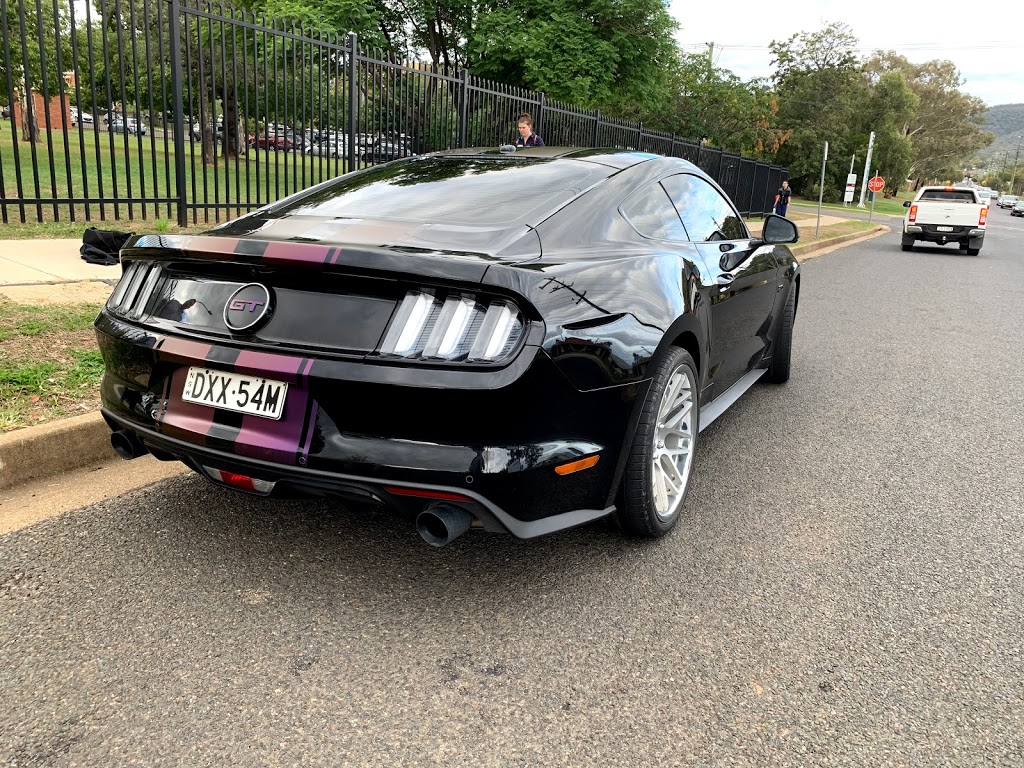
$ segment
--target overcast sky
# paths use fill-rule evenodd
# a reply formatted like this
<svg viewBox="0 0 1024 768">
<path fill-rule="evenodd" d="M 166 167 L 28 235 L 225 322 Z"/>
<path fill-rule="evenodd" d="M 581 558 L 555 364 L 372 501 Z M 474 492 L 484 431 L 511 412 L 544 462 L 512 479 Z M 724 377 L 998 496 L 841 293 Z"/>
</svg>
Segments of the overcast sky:
<svg viewBox="0 0 1024 768">
<path fill-rule="evenodd" d="M 772 40 L 783 41 L 796 33 L 816 31 L 834 20 L 848 24 L 861 45 L 858 53 L 866 56 L 876 49 L 893 49 L 915 63 L 936 59 L 952 59 L 965 81 L 960 89 L 978 97 L 991 106 L 1008 103 L 1024 103 L 1024 3 L 1015 0 L 991 0 L 965 4 L 930 4 L 914 0 L 895 0 L 867 3 L 854 0 L 801 0 L 797 2 L 755 2 L 740 0 L 708 5 L 672 0 L 668 8 L 681 27 L 676 37 L 686 52 L 707 52 L 709 42 L 714 42 L 714 65 L 731 70 L 743 80 L 771 75 L 771 57 L 768 47 Z"/>
</svg>

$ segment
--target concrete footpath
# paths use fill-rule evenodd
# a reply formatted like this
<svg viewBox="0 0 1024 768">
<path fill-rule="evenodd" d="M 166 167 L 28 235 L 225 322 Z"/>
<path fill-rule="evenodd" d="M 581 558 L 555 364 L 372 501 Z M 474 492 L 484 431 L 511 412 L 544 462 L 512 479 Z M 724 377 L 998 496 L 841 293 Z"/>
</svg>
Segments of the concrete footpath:
<svg viewBox="0 0 1024 768">
<path fill-rule="evenodd" d="M 115 457 L 109 442 L 109 430 L 97 412 L 0 434 L 0 534 L 9 529 L 12 514 L 25 524 L 62 511 L 65 504 L 97 501 L 184 471 L 179 463 L 160 463 L 148 456 L 126 463 Z M 105 302 L 120 276 L 120 267 L 91 265 L 79 257 L 80 240 L 56 239 L 52 240 L 0 240 L 0 297 L 20 303 Z M 798 259 L 807 259 L 888 231 L 881 223 L 872 232 L 860 232 L 791 246 Z M 814 234 L 815 216 L 797 212 L 792 218 L 809 234 Z M 848 220 L 837 216 L 822 216 L 821 227 Z M 748 225 L 754 235 L 760 234 L 761 220 L 750 220 Z M 62 502 L 62 489 L 76 489 Z M 94 489 L 82 496 L 85 487 Z"/>
</svg>

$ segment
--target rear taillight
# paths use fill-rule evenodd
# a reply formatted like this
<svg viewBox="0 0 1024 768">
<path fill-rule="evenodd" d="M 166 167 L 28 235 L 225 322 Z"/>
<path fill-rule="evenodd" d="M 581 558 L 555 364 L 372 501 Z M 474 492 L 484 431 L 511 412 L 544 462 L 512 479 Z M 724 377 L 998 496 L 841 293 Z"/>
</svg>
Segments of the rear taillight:
<svg viewBox="0 0 1024 768">
<path fill-rule="evenodd" d="M 918 205 L 911 205 L 909 213 L 909 223 L 913 224 L 916 222 L 916 218 L 918 210 Z"/>
<path fill-rule="evenodd" d="M 509 301 L 502 299 L 489 300 L 466 293 L 450 293 L 443 298 L 430 290 L 415 290 L 407 293 L 397 310 L 378 350 L 380 355 L 428 361 L 497 363 L 507 359 L 514 353 L 524 333 L 525 321 L 520 311 Z"/>
<path fill-rule="evenodd" d="M 108 299 L 106 307 L 109 311 L 126 318 L 136 320 L 140 318 L 152 294 L 161 275 L 161 269 L 156 263 L 133 261 L 126 266 L 120 281 Z"/>
<path fill-rule="evenodd" d="M 985 206 L 981 210 L 979 218 L 979 226 L 985 226 L 987 219 L 987 214 L 988 210 Z"/>
</svg>

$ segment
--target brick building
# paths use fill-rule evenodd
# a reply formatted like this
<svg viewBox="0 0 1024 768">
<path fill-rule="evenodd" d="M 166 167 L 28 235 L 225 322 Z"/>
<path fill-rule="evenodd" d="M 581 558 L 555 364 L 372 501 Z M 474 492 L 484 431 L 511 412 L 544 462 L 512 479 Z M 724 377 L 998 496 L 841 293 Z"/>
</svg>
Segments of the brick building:
<svg viewBox="0 0 1024 768">
<path fill-rule="evenodd" d="M 67 94 L 51 96 L 48 107 L 45 102 L 42 94 L 34 90 L 32 94 L 35 104 L 35 115 L 40 132 L 46 132 L 48 111 L 51 129 L 61 131 L 63 124 L 62 119 L 67 121 L 67 124 L 70 128 L 70 119 L 69 104 Z M 23 103 L 21 99 L 17 99 L 12 110 L 14 120 L 20 132 L 22 126 L 22 115 Z"/>
</svg>

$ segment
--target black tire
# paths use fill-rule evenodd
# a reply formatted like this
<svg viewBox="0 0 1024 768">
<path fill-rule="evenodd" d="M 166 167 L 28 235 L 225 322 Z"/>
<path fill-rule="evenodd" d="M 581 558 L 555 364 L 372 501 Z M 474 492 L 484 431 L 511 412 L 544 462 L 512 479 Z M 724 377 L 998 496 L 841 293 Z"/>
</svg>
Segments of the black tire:
<svg viewBox="0 0 1024 768">
<path fill-rule="evenodd" d="M 770 363 L 766 375 L 768 381 L 779 384 L 784 383 L 790 379 L 793 327 L 795 322 L 796 286 L 792 285 L 779 322 L 779 332 L 774 344 Z"/>
<path fill-rule="evenodd" d="M 650 538 L 662 536 L 673 528 L 684 505 L 692 474 L 694 453 L 698 444 L 700 394 L 697 382 L 697 368 L 689 353 L 678 347 L 670 347 L 664 355 L 652 365 L 653 373 L 651 385 L 644 401 L 631 446 L 620 491 L 617 518 L 622 531 L 632 536 Z M 689 406 L 679 432 L 688 436 L 688 450 L 681 469 L 674 463 L 682 489 L 671 499 L 665 498 L 660 501 L 667 507 L 659 514 L 654 464 L 655 452 L 666 447 L 659 439 L 659 422 L 663 408 L 669 406 L 668 398 L 676 400 L 672 392 L 677 392 L 684 400 L 689 398 Z M 677 389 L 675 379 L 677 373 L 687 378 Z"/>
<path fill-rule="evenodd" d="M 980 248 L 971 248 L 966 248 L 966 253 L 971 256 L 977 256 L 980 252 Z"/>
<path fill-rule="evenodd" d="M 913 237 L 908 237 L 904 235 L 901 241 L 901 247 L 903 251 L 911 251 L 915 241 Z"/>
</svg>

